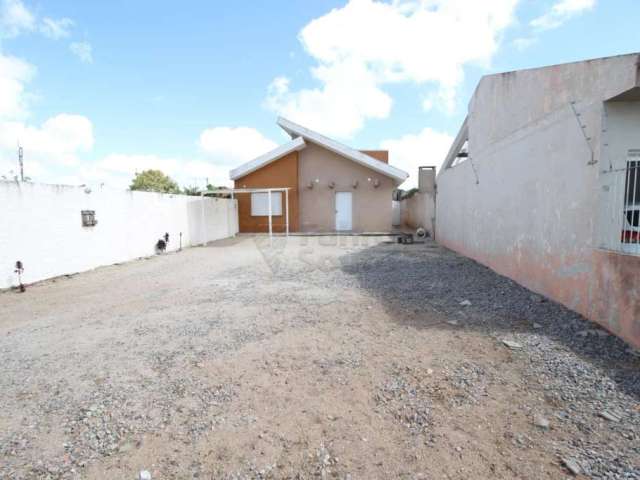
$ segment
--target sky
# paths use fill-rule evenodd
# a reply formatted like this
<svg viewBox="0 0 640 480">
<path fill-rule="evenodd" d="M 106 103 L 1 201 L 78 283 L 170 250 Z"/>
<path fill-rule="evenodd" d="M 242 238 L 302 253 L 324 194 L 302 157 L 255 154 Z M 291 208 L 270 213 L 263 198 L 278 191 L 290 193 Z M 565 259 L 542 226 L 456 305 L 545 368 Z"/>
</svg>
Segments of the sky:
<svg viewBox="0 0 640 480">
<path fill-rule="evenodd" d="M 23 147 L 25 174 L 34 182 L 99 185 L 127 188 L 136 172 L 157 167 L 184 186 L 229 185 L 229 170 L 289 140 L 276 123 L 278 114 L 358 149 L 390 149 L 390 162 L 412 175 L 401 188 L 415 187 L 418 165 L 440 165 L 467 112 L 467 105 L 480 78 L 487 74 L 640 51 L 640 0 L 323 0 L 217 1 L 111 0 L 107 2 L 80 2 L 76 0 L 0 0 L 0 177 L 13 178 L 17 172 L 17 145 Z"/>
</svg>

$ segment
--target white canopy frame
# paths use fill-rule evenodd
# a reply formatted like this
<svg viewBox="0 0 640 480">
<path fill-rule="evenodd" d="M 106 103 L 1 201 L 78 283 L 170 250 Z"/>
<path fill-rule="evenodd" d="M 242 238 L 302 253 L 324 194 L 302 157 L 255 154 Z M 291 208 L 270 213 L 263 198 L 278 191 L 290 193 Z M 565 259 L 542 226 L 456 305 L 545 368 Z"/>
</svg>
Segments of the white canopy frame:
<svg viewBox="0 0 640 480">
<path fill-rule="evenodd" d="M 284 192 L 285 196 L 285 228 L 286 236 L 289 237 L 289 193 L 290 187 L 274 187 L 272 188 L 222 188 L 211 190 L 202 191 L 200 196 L 215 195 L 222 195 L 220 194 L 230 195 L 233 200 L 236 194 L 249 193 L 268 193 L 268 221 L 270 242 L 273 237 L 272 192 Z M 204 215 L 204 201 L 203 203 L 203 217 Z"/>
</svg>

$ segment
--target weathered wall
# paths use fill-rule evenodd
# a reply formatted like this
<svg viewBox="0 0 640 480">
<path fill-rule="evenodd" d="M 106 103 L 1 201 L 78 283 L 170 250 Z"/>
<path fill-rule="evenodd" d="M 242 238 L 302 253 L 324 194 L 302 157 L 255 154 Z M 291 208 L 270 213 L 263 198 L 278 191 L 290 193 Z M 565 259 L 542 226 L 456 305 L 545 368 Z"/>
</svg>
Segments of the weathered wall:
<svg viewBox="0 0 640 480">
<path fill-rule="evenodd" d="M 533 290 L 560 302 L 599 323 L 636 345 L 640 345 L 637 310 L 640 298 L 634 286 L 615 291 L 603 287 L 605 280 L 627 278 L 635 272 L 636 278 L 640 275 L 635 258 L 629 263 L 611 258 L 622 254 L 600 251 L 596 239 L 598 235 L 602 168 L 608 168 L 606 148 L 602 140 L 604 101 L 637 85 L 637 55 L 624 56 L 490 76 L 482 79 L 470 103 L 468 119 L 470 159 L 454 167 L 441 171 L 438 180 L 436 239 L 441 243 L 488 266 Z M 589 145 L 582 134 L 580 123 L 584 125 Z M 574 102 L 578 117 L 573 113 L 570 102 Z M 595 153 L 593 165 L 590 145 Z"/>
<path fill-rule="evenodd" d="M 335 193 L 342 191 L 353 192 L 353 232 L 388 232 L 392 230 L 392 193 L 395 187 L 393 180 L 312 143 L 308 143 L 307 147 L 299 152 L 300 160 L 299 169 L 300 208 L 301 232 L 328 232 L 335 231 Z M 329 188 L 329 182 L 335 182 L 334 188 Z M 374 182 L 377 178 L 379 186 L 375 189 Z M 358 182 L 357 188 L 352 187 L 354 180 Z M 307 188 L 312 181 L 314 188 Z"/>
<path fill-rule="evenodd" d="M 433 237 L 435 225 L 435 206 L 434 195 L 431 193 L 425 193 L 417 192 L 409 198 L 402 200 L 401 205 L 402 223 L 413 230 L 421 227 L 428 231 L 430 236 Z"/>
<path fill-rule="evenodd" d="M 401 201 L 402 223 L 406 226 L 413 229 L 421 227 L 428 231 L 429 235 L 433 238 L 435 231 L 435 222 L 436 210 L 435 203 L 436 199 L 435 176 L 435 169 L 427 167 L 420 167 L 418 174 L 418 191 L 408 198 Z"/>
<path fill-rule="evenodd" d="M 292 188 L 289 192 L 289 231 L 294 232 L 299 230 L 298 174 L 298 152 L 295 151 L 235 181 L 235 188 Z M 251 195 L 247 193 L 237 193 L 239 216 L 239 226 L 240 232 L 268 232 L 268 216 L 251 216 Z M 272 232 L 286 232 L 286 226 L 285 206 L 286 198 L 284 192 L 282 198 L 282 216 L 272 216 Z"/>
<path fill-rule="evenodd" d="M 13 267 L 18 259 L 26 266 L 22 282 L 29 283 L 61 275 L 84 271 L 103 265 L 108 265 L 154 254 L 155 243 L 166 232 L 170 233 L 169 251 L 178 249 L 181 231 L 183 247 L 232 236 L 237 232 L 236 201 L 175 195 L 102 189 L 86 193 L 82 187 L 10 182 L 0 181 L 0 209 L 3 226 L 0 230 L 0 288 L 7 288 L 18 283 Z M 81 210 L 95 210 L 98 223 L 95 227 L 82 227 Z"/>
</svg>

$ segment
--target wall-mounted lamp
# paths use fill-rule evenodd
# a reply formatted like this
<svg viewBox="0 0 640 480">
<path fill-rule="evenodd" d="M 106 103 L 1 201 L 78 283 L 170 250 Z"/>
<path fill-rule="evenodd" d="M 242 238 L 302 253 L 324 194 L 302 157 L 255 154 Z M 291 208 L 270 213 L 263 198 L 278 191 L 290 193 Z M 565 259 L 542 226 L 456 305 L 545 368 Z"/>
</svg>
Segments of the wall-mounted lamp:
<svg viewBox="0 0 640 480">
<path fill-rule="evenodd" d="M 310 189 L 312 189 L 314 185 L 314 183 L 315 182 L 311 181 L 307 184 L 307 188 Z"/>
<path fill-rule="evenodd" d="M 336 182 L 333 181 L 329 182 L 328 186 L 331 190 L 332 189 L 335 187 L 335 183 Z"/>
<path fill-rule="evenodd" d="M 354 180 L 356 181 L 353 181 L 352 185 L 353 189 L 357 189 L 358 185 L 358 180 Z"/>
<path fill-rule="evenodd" d="M 373 184 L 374 188 L 378 188 L 380 184 L 380 181 L 377 179 L 376 178 L 373 182 Z"/>
</svg>

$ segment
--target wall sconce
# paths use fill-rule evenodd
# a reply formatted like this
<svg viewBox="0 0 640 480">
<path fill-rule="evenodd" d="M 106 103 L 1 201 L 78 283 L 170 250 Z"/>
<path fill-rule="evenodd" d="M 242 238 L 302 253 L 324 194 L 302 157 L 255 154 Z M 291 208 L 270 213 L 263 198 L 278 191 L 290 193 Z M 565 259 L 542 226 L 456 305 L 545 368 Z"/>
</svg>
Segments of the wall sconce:
<svg viewBox="0 0 640 480">
<path fill-rule="evenodd" d="M 358 185 L 358 180 L 354 180 L 356 181 L 353 181 L 352 185 L 353 189 L 357 189 Z"/>
<path fill-rule="evenodd" d="M 314 183 L 315 182 L 311 181 L 307 184 L 307 188 L 310 189 L 312 189 L 314 185 Z"/>
<path fill-rule="evenodd" d="M 335 186 L 335 182 L 331 181 L 328 185 L 330 189 L 333 189 Z"/>
<path fill-rule="evenodd" d="M 378 188 L 380 184 L 380 181 L 377 179 L 376 178 L 373 182 L 373 184 L 374 188 Z"/>
</svg>

